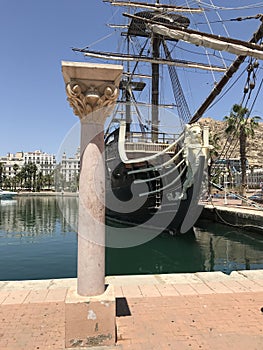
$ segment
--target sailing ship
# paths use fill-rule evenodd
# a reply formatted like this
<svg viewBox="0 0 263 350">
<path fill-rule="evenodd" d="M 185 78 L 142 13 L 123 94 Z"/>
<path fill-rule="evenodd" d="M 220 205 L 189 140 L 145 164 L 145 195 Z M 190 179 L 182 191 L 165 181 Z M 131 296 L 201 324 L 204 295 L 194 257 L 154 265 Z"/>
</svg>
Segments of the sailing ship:
<svg viewBox="0 0 263 350">
<path fill-rule="evenodd" d="M 207 188 L 207 166 L 209 158 L 209 137 L 207 128 L 201 128 L 198 122 L 222 91 L 234 74 L 244 63 L 248 66 L 255 67 L 258 60 L 263 58 L 263 49 L 259 43 L 263 34 L 262 22 L 249 42 L 193 29 L 194 16 L 202 16 L 207 19 L 207 28 L 211 25 L 206 13 L 219 8 L 210 0 L 210 5 L 199 1 L 185 1 L 185 6 L 177 6 L 175 0 L 165 4 L 157 0 L 150 3 L 139 1 L 104 0 L 106 4 L 116 8 L 128 9 L 127 13 L 122 13 L 126 23 L 122 25 L 110 25 L 115 31 L 119 31 L 126 44 L 126 53 L 120 53 L 93 51 L 89 47 L 72 49 L 84 54 L 85 58 L 122 63 L 124 67 L 123 77 L 120 84 L 120 97 L 115 110 L 105 130 L 106 170 L 106 216 L 112 220 L 128 226 L 143 226 L 166 230 L 173 234 L 184 233 L 191 229 L 201 212 L 200 198 L 205 195 Z M 209 72 L 214 78 L 212 89 L 199 108 L 193 114 L 190 110 L 181 81 L 180 68 L 185 75 L 196 71 Z M 183 58 L 178 55 L 183 52 L 199 58 L 207 55 L 208 62 Z M 228 61 L 222 61 L 215 51 L 227 51 Z M 147 95 L 146 88 L 149 84 L 151 89 L 149 102 L 142 101 Z M 166 98 L 173 98 L 174 102 L 161 101 L 161 94 Z M 262 15 L 254 15 L 252 19 L 262 21 Z M 165 81 L 165 86 L 161 88 L 161 76 Z M 198 96 L 203 87 L 195 88 Z M 192 45 L 197 52 L 192 52 L 188 45 Z M 170 92 L 168 83 L 169 77 L 172 92 Z M 162 67 L 167 68 L 167 74 Z M 168 127 L 163 120 L 168 121 Z"/>
</svg>

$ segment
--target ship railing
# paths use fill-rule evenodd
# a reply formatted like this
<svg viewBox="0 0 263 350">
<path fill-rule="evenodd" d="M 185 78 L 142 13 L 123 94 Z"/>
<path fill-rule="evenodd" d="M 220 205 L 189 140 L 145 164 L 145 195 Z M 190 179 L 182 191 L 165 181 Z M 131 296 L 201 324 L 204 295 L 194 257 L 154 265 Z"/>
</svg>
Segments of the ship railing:
<svg viewBox="0 0 263 350">
<path fill-rule="evenodd" d="M 159 133 L 154 137 L 158 138 L 153 143 L 152 138 L 153 134 L 150 132 L 127 132 L 126 137 L 126 141 L 129 142 L 134 143 L 141 142 L 145 143 L 168 144 L 174 143 L 177 140 L 180 135 L 179 134 L 175 134 Z"/>
<path fill-rule="evenodd" d="M 170 152 L 171 149 L 176 148 L 179 143 L 183 140 L 184 135 L 182 134 L 177 140 L 170 144 L 165 144 L 161 151 L 153 152 L 156 153 L 145 157 L 133 159 L 129 159 L 127 156 L 126 151 L 126 126 L 125 122 L 121 122 L 120 125 L 119 138 L 118 145 L 118 149 L 121 160 L 123 163 L 130 164 L 139 162 L 152 161 L 152 160 L 164 155 L 165 153 Z M 143 143 L 142 144 L 145 148 L 146 144 Z M 153 145 L 155 145 L 154 142 Z"/>
<path fill-rule="evenodd" d="M 134 143 L 130 142 L 126 142 L 125 145 L 126 152 L 137 152 L 142 151 L 146 153 L 153 153 L 160 152 L 166 149 L 167 149 L 167 144 L 149 143 L 140 142 Z M 176 145 L 173 146 L 173 147 L 169 149 L 168 153 L 174 153 L 176 150 Z"/>
</svg>

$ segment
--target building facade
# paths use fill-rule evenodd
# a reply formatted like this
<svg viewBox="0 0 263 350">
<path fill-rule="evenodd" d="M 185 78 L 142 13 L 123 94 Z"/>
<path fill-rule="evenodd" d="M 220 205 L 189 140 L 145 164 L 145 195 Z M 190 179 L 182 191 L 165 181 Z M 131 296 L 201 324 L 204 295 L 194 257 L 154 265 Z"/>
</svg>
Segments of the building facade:
<svg viewBox="0 0 263 350">
<path fill-rule="evenodd" d="M 39 150 L 37 150 L 33 152 L 23 152 L 24 164 L 27 164 L 31 163 L 36 165 L 39 173 L 41 172 L 43 176 L 48 175 L 50 175 L 55 169 L 57 164 L 56 162 L 56 158 L 54 154 L 48 154 Z"/>
<path fill-rule="evenodd" d="M 60 174 L 60 182 L 59 187 L 63 189 L 64 190 L 69 190 L 76 191 L 78 187 L 78 182 L 80 167 L 80 149 L 78 149 L 76 153 L 73 157 L 67 157 L 66 153 L 64 151 L 61 161 L 60 165 L 58 167 L 58 171 Z"/>
<path fill-rule="evenodd" d="M 23 152 L 18 152 L 14 154 L 13 153 L 9 153 L 5 156 L 0 156 L 0 162 L 2 174 L 2 176 L 10 177 L 11 178 L 15 176 L 23 166 L 25 164 L 23 156 Z"/>
<path fill-rule="evenodd" d="M 14 154 L 9 152 L 6 156 L 0 156 L 0 180 L 1 186 L 5 181 L 8 186 L 10 182 L 9 180 L 13 181 L 14 177 L 22 170 L 24 166 L 28 164 L 32 164 L 36 165 L 37 169 L 37 173 L 43 175 L 41 176 L 52 175 L 56 167 L 56 160 L 55 155 L 46 153 L 39 151 L 35 151 L 33 152 L 18 152 Z"/>
</svg>

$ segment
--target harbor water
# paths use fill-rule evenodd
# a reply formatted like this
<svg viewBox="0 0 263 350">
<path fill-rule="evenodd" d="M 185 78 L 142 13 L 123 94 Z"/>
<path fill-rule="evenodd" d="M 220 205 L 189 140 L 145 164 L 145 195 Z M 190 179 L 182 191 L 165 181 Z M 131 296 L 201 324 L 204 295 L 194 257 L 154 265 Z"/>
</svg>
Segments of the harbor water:
<svg viewBox="0 0 263 350">
<path fill-rule="evenodd" d="M 0 280 L 46 279 L 76 277 L 77 261 L 77 233 L 78 207 L 77 198 L 72 197 L 58 198 L 50 196 L 43 197 L 33 196 L 19 197 L 14 200 L 0 200 Z M 200 221 L 196 227 L 185 235 L 173 237 L 168 234 L 159 235 L 143 244 L 127 248 L 106 248 L 106 275 L 180 273 L 206 271 L 221 271 L 228 274 L 235 270 L 254 269 L 263 269 L 263 236 L 252 232 L 244 231 L 206 221 Z M 144 234 L 143 229 L 139 228 L 138 235 Z"/>
</svg>

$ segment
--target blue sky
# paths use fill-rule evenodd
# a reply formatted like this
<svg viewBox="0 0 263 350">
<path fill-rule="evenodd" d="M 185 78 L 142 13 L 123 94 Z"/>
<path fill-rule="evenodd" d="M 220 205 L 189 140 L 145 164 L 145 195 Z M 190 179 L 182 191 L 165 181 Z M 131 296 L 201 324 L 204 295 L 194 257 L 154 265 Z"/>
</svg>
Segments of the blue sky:
<svg viewBox="0 0 263 350">
<path fill-rule="evenodd" d="M 112 13 L 119 10 L 97 0 L 0 0 L 0 27 L 1 59 L 0 72 L 1 76 L 0 93 L 1 98 L 0 109 L 0 155 L 4 155 L 8 152 L 29 151 L 40 149 L 49 153 L 56 153 L 64 137 L 78 120 L 67 103 L 63 79 L 61 72 L 61 60 L 79 61 L 84 60 L 82 56 L 71 51 L 71 47 L 84 47 L 107 35 L 110 31 L 105 24 L 111 22 Z M 253 23 L 253 25 L 245 24 L 244 35 L 247 40 L 259 23 Z M 95 45 L 94 50 L 103 47 L 108 49 L 114 45 L 112 38 L 106 40 L 99 46 Z M 240 0 L 238 4 L 259 3 L 258 1 Z M 263 4 L 261 9 L 254 10 L 253 13 L 263 13 Z M 221 1 L 225 6 L 229 6 L 229 1 Z M 229 109 L 227 108 L 220 114 L 225 115 Z M 177 3 L 182 4 L 183 0 Z"/>
<path fill-rule="evenodd" d="M 0 92 L 1 99 L 0 108 L 0 155 L 4 155 L 8 152 L 29 151 L 40 149 L 47 152 L 56 153 L 61 142 L 68 131 L 78 120 L 67 103 L 63 79 L 61 72 L 61 60 L 81 61 L 82 57 L 72 52 L 71 47 L 81 47 L 85 46 L 104 34 L 108 30 L 104 24 L 109 20 L 110 16 L 109 6 L 104 6 L 105 12 L 101 12 L 101 3 L 97 0 L 0 0 L 0 28 L 1 58 L 0 73 L 1 77 Z"/>
</svg>

